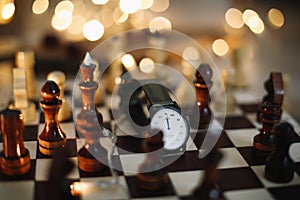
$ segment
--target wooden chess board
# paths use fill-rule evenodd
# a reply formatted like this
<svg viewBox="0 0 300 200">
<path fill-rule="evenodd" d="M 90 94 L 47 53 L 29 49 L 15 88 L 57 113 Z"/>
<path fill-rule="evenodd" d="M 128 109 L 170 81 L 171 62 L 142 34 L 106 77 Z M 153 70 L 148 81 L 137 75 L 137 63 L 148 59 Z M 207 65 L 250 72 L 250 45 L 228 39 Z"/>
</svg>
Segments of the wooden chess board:
<svg viewBox="0 0 300 200">
<path fill-rule="evenodd" d="M 271 182 L 265 179 L 263 175 L 264 171 L 264 159 L 253 157 L 252 150 L 252 139 L 259 131 L 261 124 L 256 122 L 256 116 L 257 102 L 247 102 L 239 101 L 235 113 L 226 116 L 225 122 L 222 134 L 217 143 L 217 146 L 224 155 L 218 167 L 218 178 L 217 183 L 221 190 L 224 198 L 229 200 L 262 199 L 266 200 L 277 199 L 292 199 L 299 198 L 300 184 L 300 142 L 294 143 L 290 149 L 290 154 L 292 158 L 296 163 L 297 168 L 294 178 L 291 182 L 283 184 L 279 184 Z M 157 192 L 149 192 L 137 188 L 136 175 L 134 172 L 143 160 L 145 156 L 139 147 L 139 143 L 141 139 L 126 135 L 118 135 L 118 146 L 123 149 L 134 152 L 129 154 L 124 151 L 116 151 L 113 156 L 113 163 L 123 170 L 118 170 L 119 180 L 120 185 L 127 191 L 131 199 L 188 199 L 191 192 L 199 183 L 199 181 L 203 178 L 205 165 L 205 159 L 199 159 L 198 155 L 198 151 L 203 140 L 204 136 L 202 132 L 192 131 L 191 136 L 188 141 L 187 150 L 180 158 L 168 166 L 168 175 L 171 181 L 165 190 Z M 52 158 L 43 155 L 39 152 L 37 138 L 39 134 L 44 126 L 44 119 L 43 112 L 37 108 L 36 121 L 25 127 L 23 135 L 26 148 L 30 151 L 31 164 L 31 168 L 28 174 L 17 177 L 8 177 L 0 172 L 0 199 L 9 199 L 36 200 L 45 199 L 47 188 L 47 180 Z M 67 135 L 67 142 L 66 147 L 69 151 L 69 158 L 74 162 L 75 167 L 67 177 L 71 181 L 78 181 L 82 182 L 89 181 L 97 182 L 112 177 L 109 168 L 99 173 L 87 173 L 78 169 L 77 164 L 77 153 L 83 144 L 77 134 L 74 125 L 74 121 L 72 118 L 68 120 L 60 123 L 61 127 Z M 108 199 L 125 199 L 124 193 L 110 192 L 104 190 L 98 190 L 79 196 L 78 199 L 102 199 L 103 193 L 108 194 Z M 111 130 L 113 121 L 111 114 L 111 108 L 104 105 L 98 107 L 99 111 L 103 114 L 105 126 Z M 282 116 L 282 120 L 286 120 L 292 124 L 299 135 L 300 126 L 288 113 L 284 112 Z M 218 124 L 218 115 L 213 123 Z M 2 142 L 0 142 L 0 149 L 2 149 Z M 66 91 L 66 94 L 71 92 Z"/>
</svg>

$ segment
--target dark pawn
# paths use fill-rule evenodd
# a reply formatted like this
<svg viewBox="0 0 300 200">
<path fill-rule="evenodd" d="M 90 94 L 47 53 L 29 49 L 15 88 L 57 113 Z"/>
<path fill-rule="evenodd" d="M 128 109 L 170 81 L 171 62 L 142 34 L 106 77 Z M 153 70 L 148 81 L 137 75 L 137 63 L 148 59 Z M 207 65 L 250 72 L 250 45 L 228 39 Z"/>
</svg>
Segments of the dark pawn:
<svg viewBox="0 0 300 200">
<path fill-rule="evenodd" d="M 260 114 L 260 118 L 262 126 L 262 127 L 259 134 L 255 135 L 253 139 L 253 151 L 255 156 L 266 158 L 267 157 L 271 154 L 275 147 L 274 141 L 275 125 L 279 123 L 280 122 L 281 114 L 282 110 L 280 105 L 272 102 L 266 101 L 261 106 L 262 113 Z"/>
<path fill-rule="evenodd" d="M 209 92 L 209 90 L 212 86 L 213 82 L 211 81 L 213 73 L 212 70 L 208 64 L 201 64 L 196 71 L 195 75 L 194 86 L 196 90 L 197 101 L 195 107 L 199 108 L 193 109 L 191 117 L 190 116 L 191 124 L 192 128 L 199 129 L 207 129 L 209 126 L 210 122 L 212 118 L 212 113 L 209 104 L 211 100 Z M 198 121 L 193 121 L 193 119 L 195 119 Z"/>
<path fill-rule="evenodd" d="M 290 158 L 289 153 L 289 149 L 290 145 L 294 142 L 295 138 L 295 133 L 293 128 L 290 124 L 286 122 L 282 122 L 275 127 L 275 147 L 276 147 L 272 154 L 267 158 L 265 168 L 265 177 L 270 181 L 283 183 L 290 182 L 293 178 L 295 169 L 295 165 L 292 159 Z"/>
<path fill-rule="evenodd" d="M 220 152 L 214 149 L 208 154 L 206 158 L 207 164 L 204 177 L 202 180 L 201 184 L 194 190 L 190 199 L 191 200 L 217 200 L 221 199 L 221 193 L 219 190 L 218 186 L 216 185 L 217 173 L 217 167 L 219 163 L 223 156 Z"/>
<path fill-rule="evenodd" d="M 154 129 L 146 133 L 147 134 L 145 140 L 143 144 L 143 149 L 146 154 L 147 152 L 147 155 L 145 161 L 141 164 L 139 168 L 139 172 L 137 176 L 137 183 L 138 187 L 147 190 L 157 190 L 164 189 L 167 185 L 169 182 L 169 180 L 167 172 L 163 165 L 162 160 L 162 153 L 164 144 L 163 141 L 163 135 L 162 131 L 154 130 Z"/>
<path fill-rule="evenodd" d="M 45 119 L 45 123 L 43 131 L 39 134 L 38 138 L 39 146 L 40 153 L 50 156 L 54 155 L 55 151 L 59 149 L 64 147 L 66 143 L 66 135 L 61 128 L 58 119 L 58 112 L 62 105 L 62 100 L 59 99 L 60 91 L 59 86 L 53 81 L 50 80 L 46 81 L 41 90 L 41 95 L 43 99 L 40 101 L 40 105 L 44 112 Z"/>
</svg>

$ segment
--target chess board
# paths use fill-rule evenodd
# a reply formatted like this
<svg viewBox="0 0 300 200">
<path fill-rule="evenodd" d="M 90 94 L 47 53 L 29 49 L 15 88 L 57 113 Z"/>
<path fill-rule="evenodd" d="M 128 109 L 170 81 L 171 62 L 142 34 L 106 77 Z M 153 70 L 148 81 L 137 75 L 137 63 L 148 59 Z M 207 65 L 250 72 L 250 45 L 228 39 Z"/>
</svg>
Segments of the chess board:
<svg viewBox="0 0 300 200">
<path fill-rule="evenodd" d="M 238 103 L 234 113 L 227 115 L 221 136 L 216 145 L 224 155 L 218 166 L 218 178 L 217 183 L 221 190 L 224 198 L 229 200 L 254 199 L 260 200 L 285 199 L 292 199 L 299 198 L 300 184 L 300 142 L 294 143 L 290 149 L 290 154 L 292 158 L 296 163 L 297 167 L 294 178 L 291 182 L 283 184 L 274 183 L 267 180 L 263 177 L 264 169 L 264 159 L 254 157 L 252 153 L 252 139 L 259 131 L 261 124 L 256 121 L 257 102 L 249 102 L 249 93 L 246 92 L 236 93 Z M 178 159 L 167 167 L 168 171 L 168 175 L 171 181 L 165 189 L 157 192 L 141 190 L 137 188 L 137 180 L 134 172 L 145 157 L 139 145 L 142 139 L 126 135 L 119 135 L 117 145 L 121 148 L 133 153 L 128 154 L 124 151 L 115 151 L 113 157 L 113 164 L 124 170 L 118 170 L 119 180 L 120 185 L 132 199 L 187 199 L 193 190 L 199 183 L 203 177 L 206 160 L 198 157 L 199 150 L 204 138 L 204 132 L 193 130 L 189 139 L 186 152 Z M 31 164 L 31 168 L 28 174 L 16 177 L 8 177 L 0 172 L 0 199 L 9 199 L 36 200 L 45 199 L 47 188 L 47 180 L 50 166 L 53 158 L 44 155 L 39 152 L 37 138 L 39 134 L 44 126 L 44 116 L 42 111 L 38 107 L 35 121 L 25 126 L 23 134 L 25 146 L 30 152 Z M 59 124 L 67 136 L 66 148 L 69 152 L 68 157 L 74 162 L 75 166 L 71 173 L 67 177 L 70 182 L 74 181 L 83 182 L 97 182 L 106 180 L 110 178 L 111 174 L 108 168 L 102 172 L 96 173 L 87 173 L 78 169 L 77 164 L 77 153 L 83 144 L 76 131 L 73 118 Z M 101 199 L 105 196 L 109 199 L 125 199 L 124 193 L 111 190 L 107 189 L 97 189 L 75 198 L 84 200 L 91 199 Z M 109 130 L 114 126 L 111 113 L 112 109 L 104 105 L 98 107 L 104 118 L 105 125 Z M 293 125 L 298 134 L 300 130 L 300 126 L 288 113 L 284 112 L 282 116 L 282 120 L 286 120 Z M 218 124 L 218 115 L 216 115 L 213 123 Z M 2 140 L 0 144 L 0 149 L 2 149 Z"/>
</svg>

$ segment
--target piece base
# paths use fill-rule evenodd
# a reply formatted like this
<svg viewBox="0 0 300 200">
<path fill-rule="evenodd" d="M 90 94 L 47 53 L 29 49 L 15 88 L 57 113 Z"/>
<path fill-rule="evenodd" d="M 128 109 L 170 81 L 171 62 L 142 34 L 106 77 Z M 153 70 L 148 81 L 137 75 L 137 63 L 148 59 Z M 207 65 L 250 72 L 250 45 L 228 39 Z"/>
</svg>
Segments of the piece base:
<svg viewBox="0 0 300 200">
<path fill-rule="evenodd" d="M 9 176 L 22 175 L 28 173 L 30 169 L 30 155 L 28 150 L 26 149 L 25 153 L 21 157 L 15 158 L 5 158 L 3 154 L 3 152 L 1 152 L 1 169 L 2 173 Z"/>
</svg>

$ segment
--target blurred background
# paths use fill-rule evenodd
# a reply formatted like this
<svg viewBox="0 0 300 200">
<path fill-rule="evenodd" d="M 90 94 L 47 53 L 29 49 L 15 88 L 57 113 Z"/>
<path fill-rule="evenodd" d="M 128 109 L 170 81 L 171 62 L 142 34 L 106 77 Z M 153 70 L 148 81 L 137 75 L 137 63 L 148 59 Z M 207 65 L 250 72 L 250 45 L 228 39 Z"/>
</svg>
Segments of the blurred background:
<svg viewBox="0 0 300 200">
<path fill-rule="evenodd" d="M 300 57 L 299 53 L 300 41 L 300 5 L 297 1 L 263 0 L 84 0 L 67 0 L 63 1 L 55 0 L 0 0 L 0 50 L 1 88 L 7 88 L 6 83 L 11 83 L 11 77 L 7 76 L 5 72 L 10 66 L 15 67 L 16 52 L 26 49 L 34 51 L 34 68 L 36 75 L 42 79 L 46 79 L 46 74 L 53 70 L 59 69 L 66 72 L 68 77 L 76 74 L 86 52 L 91 50 L 104 40 L 126 30 L 147 28 L 153 33 L 159 33 L 168 30 L 176 30 L 196 40 L 210 55 L 220 70 L 226 70 L 233 75 L 230 78 L 237 89 L 250 89 L 256 92 L 259 100 L 265 92 L 263 84 L 268 79 L 270 71 L 281 71 L 284 75 L 285 95 L 284 108 L 300 121 L 299 87 L 300 83 Z M 194 49 L 187 47 L 182 56 L 188 60 L 197 60 Z M 137 66 L 146 57 L 140 53 L 126 55 L 129 60 L 133 58 Z"/>
</svg>

